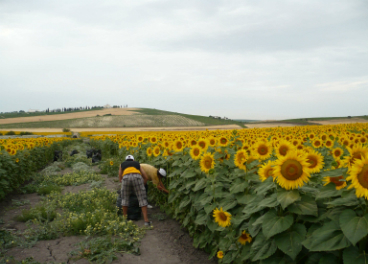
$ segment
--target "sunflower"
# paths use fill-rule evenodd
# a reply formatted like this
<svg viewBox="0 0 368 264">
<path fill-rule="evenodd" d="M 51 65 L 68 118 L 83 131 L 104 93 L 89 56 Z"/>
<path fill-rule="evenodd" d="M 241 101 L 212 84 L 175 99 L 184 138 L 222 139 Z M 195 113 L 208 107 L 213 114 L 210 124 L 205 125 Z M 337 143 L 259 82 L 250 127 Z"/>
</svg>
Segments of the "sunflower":
<svg viewBox="0 0 368 264">
<path fill-rule="evenodd" d="M 160 153 L 160 148 L 161 147 L 157 146 L 155 147 L 154 147 L 153 151 L 153 155 L 156 157 L 158 157 Z"/>
<path fill-rule="evenodd" d="M 215 164 L 214 157 L 212 154 L 207 152 L 201 157 L 200 164 L 201 171 L 208 173 L 210 169 L 213 169 Z"/>
<path fill-rule="evenodd" d="M 192 159 L 196 160 L 200 159 L 202 151 L 201 150 L 198 146 L 193 146 L 195 147 L 192 147 L 190 151 L 190 155 L 192 158 Z"/>
<path fill-rule="evenodd" d="M 324 186 L 325 186 L 331 182 L 335 184 L 336 190 L 338 190 L 342 189 L 347 186 L 346 182 L 344 181 L 340 181 L 344 179 L 344 177 L 342 176 L 331 177 L 327 176 L 322 179 L 323 182 L 325 182 Z"/>
<path fill-rule="evenodd" d="M 224 136 L 221 136 L 219 139 L 219 145 L 223 147 L 225 147 L 229 144 L 229 140 Z"/>
<path fill-rule="evenodd" d="M 223 251 L 218 251 L 217 253 L 217 257 L 218 259 L 222 259 L 224 256 L 224 255 Z"/>
<path fill-rule="evenodd" d="M 272 153 L 272 149 L 269 143 L 266 143 L 262 141 L 258 141 L 254 146 L 254 152 L 258 159 L 264 160 L 268 158 L 271 154 Z"/>
<path fill-rule="evenodd" d="M 19 158 L 18 157 L 15 161 L 17 164 L 19 162 Z"/>
<path fill-rule="evenodd" d="M 356 192 L 356 195 L 358 198 L 363 197 L 368 200 L 368 159 L 364 157 L 361 158 L 363 159 L 355 159 L 354 163 L 350 172 L 350 177 L 349 175 L 346 179 L 347 181 L 351 181 L 351 185 L 347 189 L 355 188 Z"/>
<path fill-rule="evenodd" d="M 346 162 L 349 168 L 350 170 L 357 159 L 358 160 L 367 157 L 368 152 L 368 148 L 366 147 L 364 147 L 360 144 L 352 147 L 349 147 L 347 148 L 350 154 L 350 156 L 345 157 Z"/>
<path fill-rule="evenodd" d="M 324 144 L 326 147 L 331 149 L 334 145 L 334 142 L 331 140 L 330 139 L 326 140 L 326 142 Z"/>
<path fill-rule="evenodd" d="M 249 243 L 251 243 L 252 239 L 253 238 L 249 235 L 251 234 L 246 233 L 246 231 L 242 231 L 242 233 L 238 239 L 238 242 L 242 244 L 243 245 L 244 245 L 248 242 Z"/>
<path fill-rule="evenodd" d="M 278 157 L 282 157 L 287 155 L 289 151 L 293 150 L 294 148 L 294 146 L 289 142 L 285 140 L 280 140 L 277 146 L 276 147 L 276 154 Z"/>
<path fill-rule="evenodd" d="M 336 148 L 332 150 L 332 154 L 335 159 L 339 158 L 343 155 L 344 151 L 340 148 Z"/>
<path fill-rule="evenodd" d="M 310 176 L 308 168 L 310 164 L 307 161 L 307 157 L 298 155 L 296 151 L 292 151 L 285 156 L 278 159 L 274 168 L 273 172 L 276 178 L 277 183 L 283 188 L 287 190 L 294 189 L 301 187 L 307 182 L 309 181 Z"/>
<path fill-rule="evenodd" d="M 215 137 L 211 136 L 208 138 L 208 142 L 209 146 L 214 147 L 216 146 L 217 140 Z"/>
<path fill-rule="evenodd" d="M 113 166 L 114 164 L 115 163 L 111 160 L 110 162 L 110 166 Z"/>
<path fill-rule="evenodd" d="M 218 225 L 222 227 L 226 227 L 230 225 L 231 223 L 231 214 L 227 212 L 222 210 L 222 206 L 220 209 L 220 211 L 218 208 L 214 209 L 213 214 L 214 219 L 215 217 L 215 222 L 219 224 Z"/>
<path fill-rule="evenodd" d="M 208 142 L 204 139 L 200 139 L 199 141 L 198 139 L 197 145 L 200 147 L 202 151 L 206 151 L 208 147 Z"/>
<path fill-rule="evenodd" d="M 183 150 L 184 146 L 184 143 L 180 140 L 176 140 L 173 145 L 173 149 L 175 152 L 179 152 Z"/>
<path fill-rule="evenodd" d="M 149 146 L 146 151 L 147 156 L 151 157 L 153 152 L 152 151 L 152 150 Z"/>
<path fill-rule="evenodd" d="M 143 142 L 144 138 L 142 135 L 139 135 L 137 138 L 138 142 Z"/>
<path fill-rule="evenodd" d="M 315 138 L 312 143 L 313 147 L 315 148 L 319 148 L 323 146 L 323 141 L 322 143 L 321 139 L 317 138 Z"/>
<path fill-rule="evenodd" d="M 197 141 L 195 139 L 191 139 L 189 142 L 189 146 L 193 147 L 193 146 L 197 145 Z"/>
<path fill-rule="evenodd" d="M 323 156 L 319 153 L 315 151 L 312 151 L 307 154 L 307 161 L 309 164 L 308 168 L 310 173 L 318 173 L 323 168 L 324 164 L 323 160 Z"/>
<path fill-rule="evenodd" d="M 157 137 L 156 136 L 152 136 L 151 138 L 150 136 L 150 142 L 152 143 L 156 143 L 157 141 Z"/>
<path fill-rule="evenodd" d="M 259 177 L 262 182 L 266 180 L 269 176 L 274 177 L 273 171 L 273 167 L 275 163 L 273 161 L 269 160 L 268 162 L 261 166 L 258 172 Z"/>
<path fill-rule="evenodd" d="M 246 170 L 246 167 L 244 163 L 245 163 L 248 157 L 247 151 L 243 149 L 236 151 L 236 153 L 234 159 L 234 163 L 239 169 Z"/>
</svg>

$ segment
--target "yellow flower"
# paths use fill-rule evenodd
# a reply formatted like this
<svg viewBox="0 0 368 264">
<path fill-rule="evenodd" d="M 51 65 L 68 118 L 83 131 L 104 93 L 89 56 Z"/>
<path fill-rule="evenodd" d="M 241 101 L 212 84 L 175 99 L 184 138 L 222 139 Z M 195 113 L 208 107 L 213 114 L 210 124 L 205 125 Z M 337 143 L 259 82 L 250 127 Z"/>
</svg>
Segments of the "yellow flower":
<svg viewBox="0 0 368 264">
<path fill-rule="evenodd" d="M 347 186 L 346 181 L 340 181 L 344 179 L 344 177 L 343 176 L 339 176 L 333 177 L 327 176 L 322 179 L 323 182 L 325 182 L 324 186 L 325 186 L 331 182 L 335 184 L 336 188 L 336 190 L 338 190 L 342 189 Z"/>
<path fill-rule="evenodd" d="M 249 243 L 251 243 L 252 239 L 250 235 L 251 234 L 249 234 L 244 231 L 242 231 L 242 233 L 238 239 L 238 242 L 242 244 L 243 245 L 244 245 L 248 242 Z"/>
<path fill-rule="evenodd" d="M 324 166 L 323 157 L 321 154 L 315 151 L 312 151 L 307 154 L 307 161 L 310 165 L 308 166 L 310 174 L 311 173 L 318 173 L 323 167 Z"/>
<path fill-rule="evenodd" d="M 288 153 L 285 157 L 280 157 L 276 162 L 273 172 L 276 178 L 277 183 L 283 188 L 287 190 L 293 189 L 297 189 L 298 187 L 302 187 L 305 183 L 309 181 L 310 176 L 308 167 L 309 165 L 306 156 L 298 155 L 300 153 L 293 151 Z"/>
<path fill-rule="evenodd" d="M 112 165 L 114 164 L 112 160 L 110 162 L 110 166 L 114 166 Z"/>
<path fill-rule="evenodd" d="M 266 180 L 269 177 L 274 177 L 273 168 L 273 167 L 275 163 L 273 161 L 269 160 L 268 162 L 261 166 L 261 167 L 258 171 L 258 173 L 259 177 L 262 182 Z"/>
<path fill-rule="evenodd" d="M 17 164 L 19 162 L 19 158 L 18 157 L 15 161 Z"/>
<path fill-rule="evenodd" d="M 239 169 L 246 170 L 245 162 L 246 162 L 248 158 L 248 154 L 247 154 L 246 150 L 242 149 L 240 151 L 239 149 L 235 155 L 234 159 L 234 163 Z"/>
<path fill-rule="evenodd" d="M 190 155 L 192 158 L 192 159 L 196 160 L 200 159 L 201 155 L 201 149 L 197 146 L 193 146 L 195 147 L 192 147 L 190 151 Z"/>
<path fill-rule="evenodd" d="M 222 210 L 222 208 L 221 206 L 220 211 L 217 207 L 213 212 L 213 217 L 215 218 L 215 222 L 219 224 L 219 226 L 224 227 L 226 227 L 230 225 L 231 223 L 231 214 L 227 212 Z"/>
<path fill-rule="evenodd" d="M 210 169 L 213 169 L 215 164 L 214 159 L 214 155 L 213 155 L 210 153 L 205 153 L 201 158 L 200 163 L 200 167 L 202 172 L 208 173 Z"/>
<path fill-rule="evenodd" d="M 258 158 L 259 159 L 263 160 L 268 159 L 272 152 L 272 148 L 270 144 L 263 141 L 258 141 L 254 146 L 254 153 Z"/>
<path fill-rule="evenodd" d="M 224 255 L 223 251 L 218 251 L 217 254 L 217 258 L 221 259 L 225 256 Z"/>
<path fill-rule="evenodd" d="M 355 188 L 356 190 L 356 195 L 358 198 L 363 197 L 368 200 L 368 159 L 364 157 L 360 158 L 362 159 L 357 159 L 355 160 L 350 172 L 350 176 L 345 179 L 352 182 L 352 183 L 348 188 L 348 189 Z"/>
</svg>

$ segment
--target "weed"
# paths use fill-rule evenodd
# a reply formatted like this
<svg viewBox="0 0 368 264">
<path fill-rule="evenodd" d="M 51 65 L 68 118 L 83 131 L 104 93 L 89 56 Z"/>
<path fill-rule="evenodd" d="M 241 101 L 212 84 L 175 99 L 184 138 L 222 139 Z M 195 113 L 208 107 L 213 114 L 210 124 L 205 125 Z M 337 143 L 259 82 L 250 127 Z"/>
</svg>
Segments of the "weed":
<svg viewBox="0 0 368 264">
<path fill-rule="evenodd" d="M 102 180 L 100 181 L 92 181 L 90 185 L 90 189 L 101 188 L 103 186 L 104 182 Z"/>
<path fill-rule="evenodd" d="M 12 205 L 15 207 L 20 207 L 25 205 L 29 205 L 30 203 L 30 201 L 28 200 L 18 200 L 12 199 Z"/>
<path fill-rule="evenodd" d="M 78 249 L 70 253 L 75 259 L 79 259 L 84 258 L 91 262 L 101 263 L 110 263 L 118 258 L 116 255 L 118 252 L 123 253 L 130 253 L 140 255 L 140 251 L 138 247 L 134 243 L 125 241 L 120 239 L 106 236 L 107 237 L 103 237 L 93 238 L 86 241 L 81 242 Z"/>
<path fill-rule="evenodd" d="M 56 192 L 60 193 L 63 189 L 62 187 L 55 185 L 44 185 L 40 186 L 37 190 L 37 193 L 40 195 L 47 195 L 51 193 L 52 192 Z"/>
<path fill-rule="evenodd" d="M 46 207 L 44 206 L 40 206 L 27 210 L 22 210 L 22 213 L 16 217 L 16 221 L 26 222 L 30 220 L 34 220 L 36 219 L 41 222 L 48 222 L 53 221 L 56 217 L 56 215 L 55 208 L 51 206 Z"/>
</svg>

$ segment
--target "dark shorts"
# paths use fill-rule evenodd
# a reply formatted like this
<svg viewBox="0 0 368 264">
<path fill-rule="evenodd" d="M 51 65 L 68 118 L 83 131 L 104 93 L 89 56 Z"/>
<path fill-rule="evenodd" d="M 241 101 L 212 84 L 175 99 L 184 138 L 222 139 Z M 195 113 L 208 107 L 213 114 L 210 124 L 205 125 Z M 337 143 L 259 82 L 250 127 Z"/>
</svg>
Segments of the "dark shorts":
<svg viewBox="0 0 368 264">
<path fill-rule="evenodd" d="M 138 199 L 139 205 L 141 207 L 146 206 L 148 205 L 147 198 L 146 190 L 144 184 L 143 177 L 139 174 L 128 174 L 123 176 L 122 183 L 122 206 L 129 206 L 129 197 L 132 191 L 135 193 Z"/>
</svg>

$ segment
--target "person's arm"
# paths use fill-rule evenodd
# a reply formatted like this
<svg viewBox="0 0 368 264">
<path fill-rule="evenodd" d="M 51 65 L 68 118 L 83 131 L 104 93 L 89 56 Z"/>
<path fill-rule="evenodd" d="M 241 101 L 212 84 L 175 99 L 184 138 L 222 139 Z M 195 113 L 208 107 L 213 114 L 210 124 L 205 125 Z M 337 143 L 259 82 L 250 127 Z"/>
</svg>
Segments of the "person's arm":
<svg viewBox="0 0 368 264">
<path fill-rule="evenodd" d="M 162 191 L 168 194 L 169 192 L 165 187 L 160 179 L 158 185 L 157 183 L 157 188 L 161 191 Z"/>
<path fill-rule="evenodd" d="M 119 169 L 119 182 L 122 182 L 122 177 L 123 179 L 122 174 L 123 172 L 120 164 Z"/>
<path fill-rule="evenodd" d="M 140 170 L 142 177 L 144 181 L 144 184 L 146 184 L 148 180 L 148 178 L 146 172 L 144 171 L 142 167 L 141 166 Z"/>
</svg>

